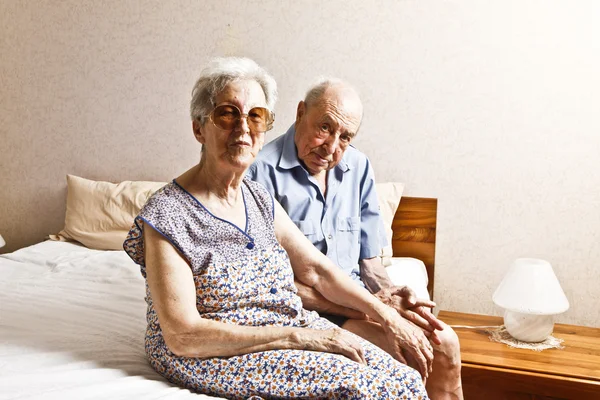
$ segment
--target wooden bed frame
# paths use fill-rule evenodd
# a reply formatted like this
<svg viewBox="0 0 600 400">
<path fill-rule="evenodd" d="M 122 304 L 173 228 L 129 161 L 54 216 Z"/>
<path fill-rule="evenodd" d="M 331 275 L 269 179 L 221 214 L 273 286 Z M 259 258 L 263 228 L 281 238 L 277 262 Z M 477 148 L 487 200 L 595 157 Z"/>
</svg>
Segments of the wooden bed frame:
<svg viewBox="0 0 600 400">
<path fill-rule="evenodd" d="M 434 281 L 435 250 L 437 217 L 437 199 L 432 198 L 402 197 L 399 205 L 394 217 L 392 227 L 393 231 L 392 244 L 394 257 L 412 257 L 417 258 L 423 261 L 426 267 L 428 276 L 428 289 L 431 299 L 433 299 Z"/>
</svg>

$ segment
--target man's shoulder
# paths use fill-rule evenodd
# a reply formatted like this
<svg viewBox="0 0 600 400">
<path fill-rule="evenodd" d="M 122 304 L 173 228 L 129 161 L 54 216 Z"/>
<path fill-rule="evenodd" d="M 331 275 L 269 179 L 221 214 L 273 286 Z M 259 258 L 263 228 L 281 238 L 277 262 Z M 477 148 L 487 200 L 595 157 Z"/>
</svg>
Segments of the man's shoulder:
<svg viewBox="0 0 600 400">
<path fill-rule="evenodd" d="M 285 138 L 285 134 L 266 144 L 257 156 L 253 163 L 249 168 L 246 175 L 249 179 L 260 182 L 264 185 L 269 186 L 269 180 L 273 179 L 283 151 L 283 147 Z"/>
<path fill-rule="evenodd" d="M 344 157 L 344 161 L 348 164 L 350 168 L 364 169 L 370 167 L 370 162 L 366 154 L 365 154 L 352 145 L 350 145 L 346 150 Z"/>
<path fill-rule="evenodd" d="M 270 142 L 266 144 L 256 157 L 255 163 L 270 165 L 275 165 L 279 160 L 283 151 L 283 147 L 285 138 L 285 134 L 278 137 Z"/>
</svg>

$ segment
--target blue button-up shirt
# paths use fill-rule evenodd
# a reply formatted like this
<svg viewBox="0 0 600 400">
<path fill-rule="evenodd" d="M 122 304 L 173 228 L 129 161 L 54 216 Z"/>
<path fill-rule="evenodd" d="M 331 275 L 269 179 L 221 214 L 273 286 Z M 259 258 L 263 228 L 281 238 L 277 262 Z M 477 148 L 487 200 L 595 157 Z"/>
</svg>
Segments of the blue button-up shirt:
<svg viewBox="0 0 600 400">
<path fill-rule="evenodd" d="M 295 129 L 293 124 L 286 133 L 264 146 L 253 165 L 249 169 L 247 174 L 249 178 L 266 186 L 297 226 L 315 246 L 354 279 L 360 281 L 359 260 L 378 256 L 386 242 L 385 232 L 376 194 L 373 170 L 367 157 L 351 145 L 347 148 L 341 161 L 328 172 L 326 198 L 322 193 L 317 182 L 302 165 L 298 158 L 294 140 Z"/>
</svg>

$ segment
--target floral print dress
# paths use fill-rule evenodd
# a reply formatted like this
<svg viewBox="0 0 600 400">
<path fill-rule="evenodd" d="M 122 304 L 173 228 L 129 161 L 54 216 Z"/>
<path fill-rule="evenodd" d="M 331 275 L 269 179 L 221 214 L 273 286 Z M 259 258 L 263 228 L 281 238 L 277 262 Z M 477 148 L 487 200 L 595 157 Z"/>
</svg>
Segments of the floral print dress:
<svg viewBox="0 0 600 400">
<path fill-rule="evenodd" d="M 201 203 L 174 180 L 154 194 L 140 212 L 124 243 L 124 249 L 141 268 L 141 273 L 145 277 L 143 230 L 144 222 L 165 237 L 186 260 L 192 269 L 197 298 L 196 304 L 200 317 L 225 323 L 249 326 L 289 326 L 328 330 L 335 326 L 314 312 L 304 310 L 295 286 L 293 272 L 286 252 L 277 242 L 274 231 L 274 200 L 264 187 L 244 178 L 241 188 L 246 211 L 246 226 L 242 228 L 211 214 Z M 359 364 L 339 354 L 297 350 L 277 350 L 205 359 L 175 356 L 166 346 L 149 289 L 146 282 L 147 322 L 145 349 L 152 367 L 172 383 L 197 392 L 234 399 L 292 398 L 365 399 L 428 399 L 420 377 L 416 371 L 400 363 L 372 344 L 357 337 L 364 348 L 368 365 Z"/>
</svg>

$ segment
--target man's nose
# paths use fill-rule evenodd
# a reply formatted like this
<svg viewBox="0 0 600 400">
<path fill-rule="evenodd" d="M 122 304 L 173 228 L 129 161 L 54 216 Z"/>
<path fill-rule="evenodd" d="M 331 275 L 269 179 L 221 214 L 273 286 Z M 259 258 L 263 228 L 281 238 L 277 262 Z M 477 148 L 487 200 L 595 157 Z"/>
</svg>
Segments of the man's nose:
<svg viewBox="0 0 600 400">
<path fill-rule="evenodd" d="M 324 145 L 324 147 L 327 152 L 328 155 L 331 154 L 335 153 L 335 151 L 338 145 L 339 141 L 337 135 L 331 135 L 325 140 Z"/>
</svg>

